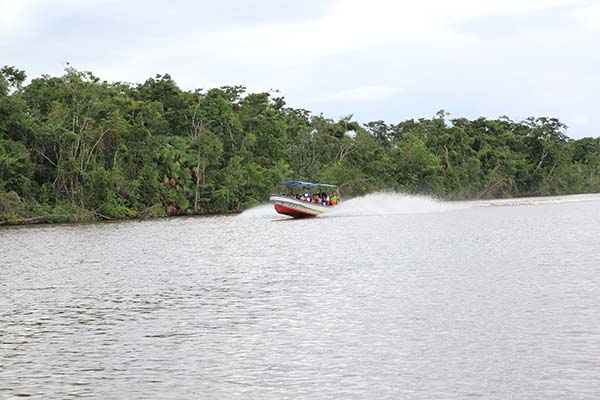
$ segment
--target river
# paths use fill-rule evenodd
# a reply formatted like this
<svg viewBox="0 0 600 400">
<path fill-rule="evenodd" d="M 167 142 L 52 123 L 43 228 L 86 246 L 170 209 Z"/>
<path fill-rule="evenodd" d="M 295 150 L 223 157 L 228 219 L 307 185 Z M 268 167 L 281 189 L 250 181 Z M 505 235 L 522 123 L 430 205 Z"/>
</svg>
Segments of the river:
<svg viewBox="0 0 600 400">
<path fill-rule="evenodd" d="M 257 207 L 237 216 L 197 217 L 75 225 L 0 228 L 0 398 L 68 399 L 72 398 L 123 399 L 437 399 L 460 398 L 505 399 L 600 399 L 600 194 L 496 201 L 452 202 L 392 194 L 376 194 L 345 202 L 331 214 L 314 219 L 292 220 L 276 215 L 269 205 Z"/>
</svg>

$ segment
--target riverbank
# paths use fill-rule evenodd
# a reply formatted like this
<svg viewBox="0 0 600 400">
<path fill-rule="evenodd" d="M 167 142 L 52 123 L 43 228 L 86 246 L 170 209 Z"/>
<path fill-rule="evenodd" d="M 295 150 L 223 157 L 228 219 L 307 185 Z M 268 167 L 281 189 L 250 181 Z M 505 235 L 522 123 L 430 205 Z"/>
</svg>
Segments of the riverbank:
<svg viewBox="0 0 600 400">
<path fill-rule="evenodd" d="M 44 206 L 36 204 L 28 204 L 14 192 L 4 193 L 0 192 L 0 226 L 37 225 L 71 224 L 105 222 L 115 222 L 131 220 L 139 220 L 195 216 L 222 216 L 234 214 L 238 214 L 238 212 L 202 213 L 170 213 L 161 206 L 153 206 L 139 212 L 124 212 L 120 215 L 113 215 L 109 216 L 95 211 L 84 209 L 75 205 L 63 203 L 53 206 Z"/>
<path fill-rule="evenodd" d="M 345 198 L 388 190 L 404 193 L 419 193 L 443 199 L 505 198 L 523 196 L 600 192 L 600 138 L 567 138 L 565 125 L 555 117 L 539 116 L 517 121 L 506 118 L 452 118 L 442 109 L 431 118 L 363 122 L 353 121 L 350 115 L 335 121 L 305 109 L 287 108 L 283 97 L 272 97 L 270 93 L 247 93 L 244 86 L 217 88 L 196 92 L 182 90 L 169 75 L 159 75 L 138 84 L 109 83 L 90 73 L 67 68 L 63 76 L 44 76 L 27 82 L 25 72 L 14 68 L 3 68 L 0 72 L 0 224 L 79 222 L 194 214 L 211 215 L 242 211 L 265 201 L 276 182 L 291 178 L 340 184 Z"/>
<path fill-rule="evenodd" d="M 48 205 L 30 204 L 25 201 L 14 192 L 10 192 L 6 193 L 0 192 L 0 226 L 9 225 L 50 224 L 75 223 L 87 223 L 103 221 L 118 221 L 132 219 L 157 218 L 171 216 L 161 206 L 153 206 L 139 212 L 133 212 L 127 208 L 117 209 L 112 215 L 106 215 L 100 212 L 86 209 L 72 204 L 64 203 L 60 203 L 53 206 Z"/>
<path fill-rule="evenodd" d="M 155 206 L 137 213 L 130 213 L 119 216 L 109 216 L 68 204 L 61 204 L 54 206 L 29 205 L 14 193 L 0 193 L 0 226 L 37 225 L 72 224 L 81 224 L 103 222 L 117 222 L 131 220 L 142 220 L 181 217 L 208 217 L 240 214 L 253 208 L 250 207 L 240 212 L 200 213 L 188 213 L 171 214 L 161 206 Z M 351 204 L 362 209 L 370 216 L 373 212 L 373 207 L 386 214 L 420 213 L 422 207 L 415 208 L 413 203 L 407 205 L 406 200 L 418 201 L 421 205 L 424 199 L 429 203 L 452 205 L 489 206 L 530 205 L 548 203 L 586 200 L 586 195 L 600 196 L 600 193 L 582 193 L 551 196 L 521 196 L 498 198 L 460 199 L 443 199 L 427 196 L 394 192 L 376 192 L 343 201 L 345 206 Z"/>
</svg>

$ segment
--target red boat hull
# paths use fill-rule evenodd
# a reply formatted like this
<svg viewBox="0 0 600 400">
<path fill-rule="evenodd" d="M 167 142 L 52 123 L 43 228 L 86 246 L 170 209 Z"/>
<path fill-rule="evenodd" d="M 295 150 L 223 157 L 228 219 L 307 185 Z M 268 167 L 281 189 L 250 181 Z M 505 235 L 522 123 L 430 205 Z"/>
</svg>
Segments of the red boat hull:
<svg viewBox="0 0 600 400">
<path fill-rule="evenodd" d="M 300 210 L 292 208 L 279 204 L 275 204 L 274 207 L 276 211 L 280 214 L 288 215 L 297 218 L 315 217 L 318 214 L 307 213 L 309 212 L 304 212 Z"/>
</svg>

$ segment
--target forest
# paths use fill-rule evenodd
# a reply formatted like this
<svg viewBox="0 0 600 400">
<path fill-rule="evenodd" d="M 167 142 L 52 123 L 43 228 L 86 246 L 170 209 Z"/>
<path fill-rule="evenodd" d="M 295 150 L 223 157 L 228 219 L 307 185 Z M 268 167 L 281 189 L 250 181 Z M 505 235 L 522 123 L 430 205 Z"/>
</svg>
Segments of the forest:
<svg viewBox="0 0 600 400">
<path fill-rule="evenodd" d="M 566 125 L 554 117 L 532 117 L 516 122 L 503 115 L 495 119 L 454 118 L 442 109 L 430 118 L 410 119 L 395 123 L 376 121 L 360 124 L 350 115 L 333 120 L 304 109 L 290 108 L 277 92 L 249 93 L 243 85 L 188 91 L 180 89 L 170 74 L 157 75 L 140 84 L 103 81 L 90 72 L 82 72 L 68 66 L 61 77 L 45 75 L 27 82 L 26 72 L 7 65 L 0 70 L 0 224 L 77 222 L 176 215 L 234 213 L 265 202 L 277 181 L 289 179 L 339 184 L 344 198 L 380 191 L 426 194 L 443 199 L 476 199 L 600 192 L 600 137 L 574 140 L 566 136 Z"/>
</svg>

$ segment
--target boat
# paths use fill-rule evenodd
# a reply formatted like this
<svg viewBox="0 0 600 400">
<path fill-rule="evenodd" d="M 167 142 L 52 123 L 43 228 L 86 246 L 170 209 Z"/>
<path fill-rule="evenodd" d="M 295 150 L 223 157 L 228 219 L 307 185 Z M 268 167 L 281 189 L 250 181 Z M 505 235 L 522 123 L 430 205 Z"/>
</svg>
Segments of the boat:
<svg viewBox="0 0 600 400">
<path fill-rule="evenodd" d="M 294 218 L 298 218 L 315 217 L 331 210 L 339 203 L 339 188 L 337 185 L 316 183 L 293 180 L 282 181 L 277 183 L 274 193 L 270 195 L 269 200 L 273 204 L 277 213 L 290 216 Z"/>
</svg>

